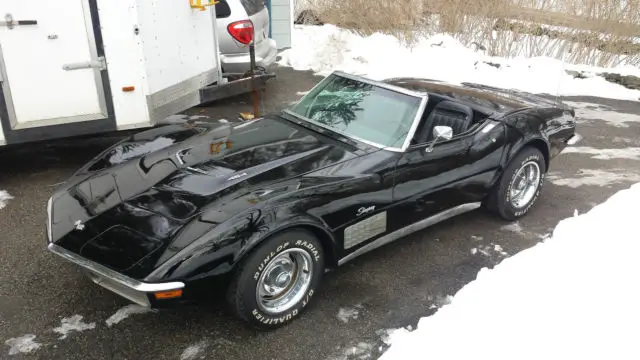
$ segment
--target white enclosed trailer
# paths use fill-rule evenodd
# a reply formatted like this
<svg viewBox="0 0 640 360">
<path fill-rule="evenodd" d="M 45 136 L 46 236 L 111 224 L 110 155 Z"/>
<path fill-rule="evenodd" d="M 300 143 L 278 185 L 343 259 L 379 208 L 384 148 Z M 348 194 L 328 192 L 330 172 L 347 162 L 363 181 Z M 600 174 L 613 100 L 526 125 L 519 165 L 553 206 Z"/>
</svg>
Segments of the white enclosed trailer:
<svg viewBox="0 0 640 360">
<path fill-rule="evenodd" d="M 250 91 L 254 82 L 260 88 L 273 74 L 262 74 L 228 82 L 221 72 L 214 6 L 192 7 L 198 0 L 63 0 L 39 2 L 20 0 L 0 0 L 0 145 L 12 144 L 154 126 L 167 117 L 202 103 Z"/>
</svg>

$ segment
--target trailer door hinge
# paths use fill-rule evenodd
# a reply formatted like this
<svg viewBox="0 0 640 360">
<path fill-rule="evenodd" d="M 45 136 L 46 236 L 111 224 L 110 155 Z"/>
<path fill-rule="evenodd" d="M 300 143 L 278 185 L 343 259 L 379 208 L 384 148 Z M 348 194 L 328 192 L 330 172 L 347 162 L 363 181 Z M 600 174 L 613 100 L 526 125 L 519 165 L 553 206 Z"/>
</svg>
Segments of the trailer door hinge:
<svg viewBox="0 0 640 360">
<path fill-rule="evenodd" d="M 107 69 L 105 57 L 101 56 L 96 59 L 97 60 L 87 62 L 83 62 L 67 64 L 63 65 L 63 69 L 67 71 L 73 70 L 86 69 L 92 68 L 94 69 L 103 70 Z"/>
</svg>

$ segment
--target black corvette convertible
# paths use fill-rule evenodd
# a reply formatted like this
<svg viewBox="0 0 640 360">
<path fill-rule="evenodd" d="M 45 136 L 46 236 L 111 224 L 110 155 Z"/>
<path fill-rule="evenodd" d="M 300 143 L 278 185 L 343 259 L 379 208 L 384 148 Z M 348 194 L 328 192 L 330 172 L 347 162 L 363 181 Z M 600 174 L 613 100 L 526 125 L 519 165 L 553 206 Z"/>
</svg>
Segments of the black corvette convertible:
<svg viewBox="0 0 640 360">
<path fill-rule="evenodd" d="M 137 134 L 105 150 L 76 172 L 48 201 L 47 243 L 50 251 L 86 269 L 93 281 L 134 302 L 145 306 L 164 307 L 194 301 L 206 290 L 223 285 L 231 308 L 239 317 L 260 328 L 275 328 L 297 318 L 318 290 L 323 273 L 377 247 L 461 213 L 482 207 L 509 221 L 525 215 L 538 198 L 550 161 L 565 147 L 578 141 L 572 108 L 534 95 L 473 84 L 453 85 L 424 79 L 400 78 L 379 82 L 337 72 L 324 79 L 294 106 L 275 115 L 235 124 L 220 124 L 192 122 L 162 126 Z"/>
</svg>

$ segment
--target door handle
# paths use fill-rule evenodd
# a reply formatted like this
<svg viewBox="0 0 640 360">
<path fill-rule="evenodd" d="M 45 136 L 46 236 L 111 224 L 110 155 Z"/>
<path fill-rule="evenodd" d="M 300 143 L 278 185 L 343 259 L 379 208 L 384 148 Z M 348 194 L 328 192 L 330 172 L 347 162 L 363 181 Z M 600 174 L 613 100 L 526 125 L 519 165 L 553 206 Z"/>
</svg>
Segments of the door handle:
<svg viewBox="0 0 640 360">
<path fill-rule="evenodd" d="M 16 26 L 27 25 L 37 25 L 37 20 L 15 20 L 12 15 L 13 14 L 7 13 L 4 18 L 4 21 L 0 21 L 0 26 L 6 26 L 10 29 L 12 29 Z"/>
<path fill-rule="evenodd" d="M 93 61 L 75 63 L 67 64 L 63 65 L 63 70 L 70 71 L 70 70 L 87 69 L 93 68 L 101 70 L 106 70 L 106 62 L 104 57 L 98 57 L 97 60 Z"/>
</svg>

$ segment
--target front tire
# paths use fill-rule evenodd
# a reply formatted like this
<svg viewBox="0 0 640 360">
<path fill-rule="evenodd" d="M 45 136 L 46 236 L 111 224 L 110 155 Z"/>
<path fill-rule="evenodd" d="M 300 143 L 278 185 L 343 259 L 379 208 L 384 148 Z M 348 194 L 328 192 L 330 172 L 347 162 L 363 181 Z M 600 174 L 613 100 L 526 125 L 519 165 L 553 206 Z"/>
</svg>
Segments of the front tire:
<svg viewBox="0 0 640 360">
<path fill-rule="evenodd" d="M 543 154 L 539 150 L 534 147 L 525 147 L 517 154 L 507 166 L 500 178 L 490 193 L 486 203 L 488 208 L 499 215 L 505 220 L 512 221 L 522 217 L 528 213 L 537 200 L 543 187 L 544 177 L 546 173 L 546 166 Z"/>
<path fill-rule="evenodd" d="M 275 329 L 291 322 L 305 310 L 312 297 L 316 292 L 323 276 L 325 259 L 321 242 L 310 232 L 302 230 L 290 230 L 271 237 L 254 249 L 240 265 L 228 289 L 227 298 L 230 306 L 236 315 L 255 327 L 264 330 Z"/>
</svg>

